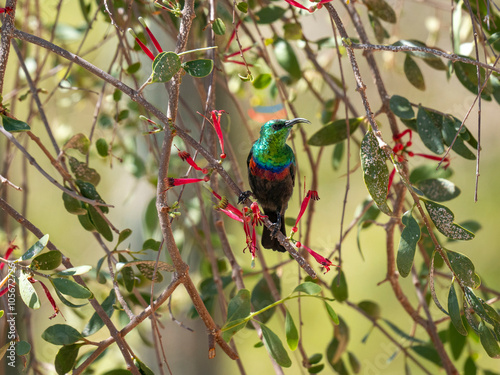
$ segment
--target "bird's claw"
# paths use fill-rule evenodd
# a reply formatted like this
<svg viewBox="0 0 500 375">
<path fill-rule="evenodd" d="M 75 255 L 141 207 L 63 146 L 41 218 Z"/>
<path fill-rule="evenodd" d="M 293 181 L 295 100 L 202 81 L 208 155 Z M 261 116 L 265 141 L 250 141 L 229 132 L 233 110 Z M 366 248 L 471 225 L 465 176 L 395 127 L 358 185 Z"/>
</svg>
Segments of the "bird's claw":
<svg viewBox="0 0 500 375">
<path fill-rule="evenodd" d="M 278 223 L 273 223 L 271 226 L 271 238 L 275 238 L 277 234 L 280 229 L 281 225 Z"/>
<path fill-rule="evenodd" d="M 241 204 L 245 202 L 249 197 L 253 195 L 253 193 L 249 190 L 241 193 L 240 194 L 238 198 L 238 204 Z"/>
</svg>

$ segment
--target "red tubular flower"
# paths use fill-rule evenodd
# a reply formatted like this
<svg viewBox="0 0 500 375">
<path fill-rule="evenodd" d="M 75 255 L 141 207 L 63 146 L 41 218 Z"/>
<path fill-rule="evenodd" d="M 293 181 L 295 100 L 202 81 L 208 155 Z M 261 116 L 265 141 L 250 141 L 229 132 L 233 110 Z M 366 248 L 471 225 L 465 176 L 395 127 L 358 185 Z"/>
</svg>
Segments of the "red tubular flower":
<svg viewBox="0 0 500 375">
<path fill-rule="evenodd" d="M 222 197 L 217 193 L 211 189 L 209 189 L 216 198 L 222 202 L 220 203 L 224 202 L 224 206 L 219 206 L 220 208 L 225 209 L 227 208 L 228 211 L 230 211 L 240 219 L 243 221 L 243 213 L 237 208 L 228 202 L 227 198 L 223 197 Z"/>
<path fill-rule="evenodd" d="M 305 211 L 311 199 L 315 200 L 319 200 L 320 199 L 318 194 L 317 191 L 315 191 L 309 190 L 306 195 L 301 205 L 300 211 L 294 226 L 292 229 L 292 235 L 298 231 L 297 225 Z"/>
<path fill-rule="evenodd" d="M 222 113 L 227 113 L 226 111 L 222 110 L 213 110 L 212 112 L 211 110 L 212 120 L 212 124 L 214 127 L 218 137 L 222 153 L 220 154 L 221 159 L 223 159 L 227 156 L 224 152 L 224 141 L 220 123 L 220 120 Z"/>
<path fill-rule="evenodd" d="M 309 8 L 308 8 L 301 4 L 296 1 L 292 0 L 285 0 L 287 3 L 295 7 L 305 10 L 309 11 Z"/>
<path fill-rule="evenodd" d="M 3 8 L 0 8 L 0 14 L 3 13 L 10 14 L 13 10 L 13 8 L 11 7 L 7 7 Z"/>
<path fill-rule="evenodd" d="M 200 168 L 192 158 L 190 154 L 188 152 L 179 150 L 178 152 L 178 156 L 184 161 L 185 161 L 196 170 L 200 171 L 205 174 L 209 173 L 207 168 Z"/>
<path fill-rule="evenodd" d="M 32 276 L 27 279 L 33 284 L 37 282 L 39 282 L 42 287 L 43 288 L 46 295 L 53 308 L 54 312 L 55 313 L 48 318 L 52 319 L 56 317 L 60 312 L 49 290 L 42 281 L 38 280 L 35 280 Z"/>
<path fill-rule="evenodd" d="M 135 39 L 143 51 L 153 62 L 155 58 L 155 56 L 154 55 L 148 47 L 142 42 L 131 28 L 129 28 L 128 31 Z"/>
<path fill-rule="evenodd" d="M 9 288 L 13 288 L 16 284 L 17 283 L 13 282 L 12 283 L 5 287 L 4 289 L 0 290 L 0 297 L 4 295 L 8 292 Z"/>
<path fill-rule="evenodd" d="M 167 178 L 166 181 L 168 190 L 169 189 L 175 186 L 179 186 L 181 185 L 199 182 L 203 181 L 208 182 L 210 177 L 206 176 L 203 178 Z"/>
<path fill-rule="evenodd" d="M 15 249 L 19 247 L 18 246 L 13 244 L 13 243 L 14 240 L 9 243 L 9 246 L 6 252 L 4 257 L 5 259 L 9 259 L 10 256 Z M 0 270 L 4 268 L 5 264 L 6 263 L 1 263 L 0 266 Z"/>
<path fill-rule="evenodd" d="M 390 189 L 392 185 L 396 170 L 394 167 L 389 177 L 388 189 L 387 189 L 388 191 L 388 195 L 390 190 Z"/>
<path fill-rule="evenodd" d="M 252 222 L 253 225 L 259 225 L 263 224 L 263 219 L 268 216 L 266 216 L 261 213 L 257 203 L 255 202 L 254 201 L 251 205 L 251 209 L 253 213 Z"/>
<path fill-rule="evenodd" d="M 330 267 L 333 266 L 337 267 L 337 266 L 333 264 L 330 260 L 317 253 L 311 249 L 303 245 L 299 242 L 296 243 L 296 244 L 298 248 L 303 248 L 307 250 L 314 258 L 318 263 L 325 267 L 326 271 L 325 270 L 325 274 L 330 271 Z"/>
<path fill-rule="evenodd" d="M 138 19 L 145 29 L 153 43 L 155 47 L 159 53 L 163 52 L 163 51 L 159 43 L 155 37 L 150 30 L 142 17 L 139 17 Z"/>
</svg>

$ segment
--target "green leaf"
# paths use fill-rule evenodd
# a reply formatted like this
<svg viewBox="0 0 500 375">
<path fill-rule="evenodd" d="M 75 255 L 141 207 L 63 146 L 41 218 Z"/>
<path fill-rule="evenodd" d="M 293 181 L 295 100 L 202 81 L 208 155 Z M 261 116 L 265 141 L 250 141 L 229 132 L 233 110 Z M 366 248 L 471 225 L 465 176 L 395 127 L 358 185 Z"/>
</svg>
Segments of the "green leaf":
<svg viewBox="0 0 500 375">
<path fill-rule="evenodd" d="M 362 0 L 369 10 L 377 17 L 389 23 L 395 23 L 397 20 L 395 11 L 392 8 L 386 1 L 382 0 Z"/>
<path fill-rule="evenodd" d="M 61 264 L 62 260 L 62 255 L 60 251 L 54 250 L 39 255 L 34 258 L 30 264 L 30 268 L 37 270 L 52 270 L 56 268 Z"/>
<path fill-rule="evenodd" d="M 450 177 L 454 174 L 451 168 L 446 169 L 442 168 L 436 169 L 435 165 L 424 164 L 413 169 L 410 175 L 410 184 L 416 184 L 422 180 L 436 178 L 443 178 L 445 179 Z"/>
<path fill-rule="evenodd" d="M 380 19 L 371 15 L 373 14 L 368 13 L 370 24 L 374 32 L 375 37 L 378 43 L 383 43 L 384 39 L 388 38 L 391 36 L 383 26 L 379 20 Z"/>
<path fill-rule="evenodd" d="M 467 336 L 467 331 L 463 323 L 461 316 L 460 309 L 456 292 L 453 283 L 452 283 L 449 290 L 448 299 L 448 310 L 451 322 L 455 329 L 460 335 Z"/>
<path fill-rule="evenodd" d="M 158 251 L 160 247 L 161 243 L 161 242 L 150 238 L 150 239 L 145 240 L 142 246 L 142 250 L 146 250 L 149 249 L 154 251 Z"/>
<path fill-rule="evenodd" d="M 389 101 L 389 105 L 392 112 L 397 116 L 403 119 L 411 119 L 415 117 L 415 113 L 409 100 L 401 96 L 397 95 L 393 95 Z"/>
<path fill-rule="evenodd" d="M 130 267 L 122 267 L 120 271 L 122 275 L 124 285 L 128 292 L 130 292 L 133 290 L 135 283 L 135 277 L 133 269 Z M 127 263 L 127 259 L 121 254 L 119 254 L 118 257 L 120 263 L 123 264 Z"/>
<path fill-rule="evenodd" d="M 416 184 L 419 190 L 428 198 L 434 201 L 438 202 L 442 202 L 450 200 L 457 197 L 461 192 L 459 188 L 454 184 L 450 181 L 442 178 L 435 179 L 426 179 L 420 181 Z"/>
<path fill-rule="evenodd" d="M 410 341 L 415 343 L 419 343 L 423 344 L 425 343 L 421 340 L 415 337 L 409 335 L 403 331 L 401 329 L 391 322 L 389 320 L 383 319 L 386 324 L 397 334 L 403 338 Z"/>
<path fill-rule="evenodd" d="M 58 289 L 54 289 L 58 297 L 61 301 L 64 304 L 72 308 L 77 309 L 84 306 L 88 304 L 88 302 L 86 302 L 82 304 L 75 304 L 67 300 L 64 296 Z"/>
<path fill-rule="evenodd" d="M 349 363 L 352 369 L 355 374 L 359 373 L 361 369 L 361 364 L 356 356 L 352 352 L 348 352 L 348 355 Z"/>
<path fill-rule="evenodd" d="M 63 149 L 63 150 L 74 149 L 78 150 L 82 155 L 87 155 L 89 150 L 90 145 L 90 141 L 88 137 L 84 134 L 82 133 L 78 133 L 73 136 L 64 144 Z"/>
<path fill-rule="evenodd" d="M 98 154 L 102 157 L 107 157 L 109 154 L 109 146 L 105 138 L 99 138 L 96 142 L 96 147 Z"/>
<path fill-rule="evenodd" d="M 482 320 L 479 326 L 479 335 L 481 344 L 490 358 L 500 358 L 500 347 L 493 333 L 489 327 L 488 328 Z"/>
<path fill-rule="evenodd" d="M 79 350 L 82 344 L 72 344 L 70 345 L 65 345 L 61 347 L 57 354 L 55 358 L 55 362 L 54 363 L 56 371 L 58 375 L 63 375 L 68 373 L 72 370 L 75 365 Z"/>
<path fill-rule="evenodd" d="M 361 144 L 360 151 L 364 182 L 373 200 L 377 205 L 380 210 L 388 215 L 392 213 L 386 202 L 388 190 L 389 178 L 389 171 L 385 161 L 386 156 L 383 150 L 379 147 L 377 139 L 370 129 L 365 135 Z"/>
<path fill-rule="evenodd" d="M 64 324 L 57 324 L 47 328 L 42 334 L 42 338 L 46 341 L 55 345 L 69 345 L 74 343 L 83 338 L 83 336 L 74 328 L 68 325 Z"/>
<path fill-rule="evenodd" d="M 216 18 L 212 24 L 212 28 L 215 34 L 218 35 L 224 35 L 226 31 L 226 27 L 222 19 L 218 18 Z"/>
<path fill-rule="evenodd" d="M 124 120 L 128 118 L 129 116 L 130 111 L 128 109 L 124 109 L 119 112 L 116 117 L 116 121 L 119 122 Z"/>
<path fill-rule="evenodd" d="M 40 301 L 36 292 L 32 284 L 28 279 L 28 275 L 23 271 L 21 271 L 18 277 L 19 293 L 23 301 L 29 308 L 34 309 L 38 309 L 40 306 Z"/>
<path fill-rule="evenodd" d="M 399 244 L 397 256 L 397 264 L 398 270 L 402 277 L 408 277 L 412 267 L 416 249 L 416 246 L 420 238 L 420 228 L 417 221 L 412 217 L 412 210 L 408 210 L 402 217 L 402 222 L 405 227 L 402 232 Z"/>
<path fill-rule="evenodd" d="M 319 353 L 315 353 L 310 357 L 308 359 L 309 364 L 312 365 L 319 363 L 322 359 L 323 358 L 323 354 Z"/>
<path fill-rule="evenodd" d="M 27 131 L 31 130 L 30 126 L 26 123 L 22 121 L 11 118 L 5 115 L 1 114 L 2 122 L 4 127 L 6 131 L 13 133 L 14 132 L 18 132 Z"/>
<path fill-rule="evenodd" d="M 155 375 L 153 371 L 145 364 L 137 358 L 134 358 L 134 362 L 135 366 L 139 369 L 139 373 L 142 375 Z"/>
<path fill-rule="evenodd" d="M 339 318 L 335 311 L 334 310 L 330 305 L 328 302 L 324 301 L 324 304 L 328 314 L 334 323 L 334 324 L 338 325 L 339 323 Z"/>
<path fill-rule="evenodd" d="M 463 254 L 449 250 L 445 250 L 453 271 L 463 285 L 468 286 L 472 288 L 477 288 L 480 284 L 480 280 L 479 276 L 475 272 L 475 268 L 473 263 L 468 257 Z"/>
<path fill-rule="evenodd" d="M 479 93 L 478 92 L 478 82 L 477 71 L 476 66 L 459 61 L 455 61 L 453 64 L 454 72 L 458 79 L 466 89 L 475 94 Z M 481 98 L 485 100 L 490 101 L 492 98 L 490 94 L 492 93 L 491 84 L 489 84 L 482 90 Z M 481 84 L 485 79 L 485 72 L 483 68 L 480 69 Z"/>
<path fill-rule="evenodd" d="M 29 354 L 31 350 L 31 344 L 25 341 L 21 340 L 21 341 L 16 342 L 16 348 L 15 346 L 16 355 L 21 356 L 23 356 Z"/>
<path fill-rule="evenodd" d="M 62 197 L 65 208 L 69 213 L 77 215 L 85 215 L 88 211 L 84 208 L 83 208 L 80 201 L 66 193 L 63 193 Z"/>
<path fill-rule="evenodd" d="M 331 164 L 332 162 L 332 167 L 336 172 L 339 169 L 344 155 L 345 143 L 346 142 L 341 142 L 336 144 L 335 145 L 332 153 Z"/>
<path fill-rule="evenodd" d="M 347 300 L 348 296 L 348 289 L 347 284 L 344 273 L 343 271 L 340 271 L 333 280 L 330 287 L 333 295 L 336 300 L 340 302 Z"/>
<path fill-rule="evenodd" d="M 365 300 L 358 303 L 358 307 L 361 309 L 368 315 L 374 319 L 378 319 L 381 317 L 381 313 L 380 306 L 376 303 L 372 301 L 366 300 Z"/>
<path fill-rule="evenodd" d="M 315 283 L 311 282 L 305 282 L 300 284 L 296 287 L 295 288 L 292 293 L 300 292 L 305 293 L 309 295 L 313 295 L 317 294 L 321 292 L 321 286 Z"/>
<path fill-rule="evenodd" d="M 458 332 L 454 324 L 450 321 L 448 332 L 448 336 L 449 340 L 448 340 L 453 358 L 455 361 L 458 360 L 467 342 L 467 337 Z M 463 321 L 462 324 L 463 327 Z"/>
<path fill-rule="evenodd" d="M 283 25 L 284 37 L 284 39 L 289 40 L 302 40 L 303 38 L 303 34 L 301 25 L 298 23 L 287 23 Z"/>
<path fill-rule="evenodd" d="M 266 348 L 268 352 L 276 361 L 279 365 L 286 368 L 290 367 L 292 363 L 289 357 L 287 352 L 283 346 L 282 342 L 276 334 L 264 324 L 260 324 L 262 331 L 262 339 Z"/>
<path fill-rule="evenodd" d="M 79 215 L 77 216 L 80 223 L 85 230 L 92 232 L 96 232 L 96 229 L 90 218 L 90 216 L 88 213 L 88 211 L 87 210 L 85 215 Z"/>
<path fill-rule="evenodd" d="M 113 235 L 111 230 L 108 224 L 104 218 L 100 215 L 94 207 L 89 205 L 88 210 L 92 223 L 100 234 L 107 240 L 110 242 L 113 241 Z"/>
<path fill-rule="evenodd" d="M 325 365 L 324 364 L 320 364 L 318 365 L 309 367 L 308 369 L 308 373 L 311 374 L 315 374 L 320 372 L 324 369 Z"/>
<path fill-rule="evenodd" d="M 75 176 L 75 178 L 79 180 L 88 182 L 95 186 L 99 184 L 100 180 L 100 176 L 98 172 L 93 168 L 88 167 L 87 163 L 78 161 L 75 157 L 68 156 L 68 160 L 70 165 L 71 170 Z"/>
<path fill-rule="evenodd" d="M 459 225 L 453 222 L 454 216 L 451 210 L 444 206 L 440 204 L 430 201 L 422 199 L 423 200 L 427 211 L 431 219 L 438 230 L 440 232 L 447 237 L 452 239 L 461 240 L 469 240 L 473 239 L 475 235 L 471 232 L 467 230 Z"/>
<path fill-rule="evenodd" d="M 287 308 L 286 312 L 285 327 L 286 338 L 288 346 L 292 351 L 296 350 L 298 346 L 299 334 L 292 317 L 290 313 Z"/>
<path fill-rule="evenodd" d="M 442 154 L 444 151 L 444 146 L 441 131 L 441 123 L 436 123 L 435 118 L 430 112 L 419 106 L 417 117 L 417 127 L 419 135 L 422 141 L 427 148 L 433 152 L 437 154 Z"/>
<path fill-rule="evenodd" d="M 248 3 L 243 1 L 244 2 L 239 2 L 237 5 L 237 9 L 244 13 L 247 13 L 248 9 Z"/>
<path fill-rule="evenodd" d="M 85 327 L 82 332 L 82 335 L 85 337 L 89 336 L 95 333 L 101 329 L 104 325 L 104 323 L 100 316 L 95 311 L 94 313 Z M 111 317 L 114 311 L 114 305 L 116 301 L 116 295 L 114 289 L 111 289 L 110 293 L 106 299 L 102 302 L 101 306 L 108 317 L 112 318 Z"/>
<path fill-rule="evenodd" d="M 264 7 L 258 11 L 253 15 L 255 15 L 256 23 L 261 24 L 269 24 L 274 22 L 280 19 L 284 14 L 287 10 L 280 7 L 272 5 L 269 5 Z M 244 21 L 251 21 L 251 18 L 247 17 Z"/>
<path fill-rule="evenodd" d="M 152 65 L 151 83 L 158 82 L 164 83 L 170 81 L 175 74 L 180 70 L 181 66 L 181 61 L 179 57 L 176 53 L 172 52 L 160 52 L 155 58 Z"/>
<path fill-rule="evenodd" d="M 56 275 L 61 276 L 69 276 L 80 275 L 84 274 L 88 272 L 92 269 L 92 266 L 88 265 L 83 265 L 81 266 L 73 267 L 68 269 L 57 272 Z"/>
<path fill-rule="evenodd" d="M 60 292 L 65 295 L 71 296 L 71 297 L 79 299 L 88 299 L 93 297 L 92 292 L 88 289 L 73 281 L 65 278 L 52 278 L 51 280 L 55 288 Z"/>
<path fill-rule="evenodd" d="M 466 359 L 466 360 L 464 364 L 464 370 L 463 375 L 476 375 L 477 373 L 477 368 L 471 353 L 471 355 Z"/>
<path fill-rule="evenodd" d="M 29 250 L 24 253 L 19 260 L 21 261 L 28 260 L 34 257 L 38 254 L 44 249 L 47 244 L 49 239 L 49 235 L 47 234 L 46 234 L 35 243 L 35 244 L 31 246 Z"/>
<path fill-rule="evenodd" d="M 425 83 L 424 78 L 420 69 L 417 64 L 410 56 L 411 55 L 406 55 L 404 63 L 404 72 L 409 82 L 415 87 L 420 90 L 425 90 Z"/>
<path fill-rule="evenodd" d="M 105 203 L 97 191 L 95 187 L 92 183 L 80 180 L 77 179 L 75 182 L 79 189 L 82 195 L 87 198 L 94 200 L 101 203 Z M 108 207 L 102 206 L 100 206 L 101 211 L 106 215 L 109 211 Z"/>
<path fill-rule="evenodd" d="M 122 230 L 119 234 L 117 242 L 116 247 L 121 243 L 127 239 L 132 233 L 132 230 L 128 228 Z"/>
<path fill-rule="evenodd" d="M 264 73 L 266 74 L 260 74 L 256 77 L 252 83 L 253 86 L 257 89 L 263 89 L 267 87 L 272 82 L 272 78 L 271 74 L 270 74 Z"/>
<path fill-rule="evenodd" d="M 442 134 L 444 142 L 449 147 L 453 142 L 452 150 L 458 154 L 466 159 L 471 160 L 475 160 L 476 158 L 474 153 L 466 146 L 464 141 L 461 136 L 457 137 L 454 142 L 453 141 L 457 132 L 460 127 L 461 123 L 458 119 L 446 117 L 444 117 L 442 127 Z"/>
<path fill-rule="evenodd" d="M 128 69 L 127 67 L 126 71 L 128 74 L 133 74 L 139 71 L 141 67 L 141 62 L 137 62 L 128 66 Z"/>
<path fill-rule="evenodd" d="M 276 59 L 281 67 L 290 74 L 291 77 L 297 80 L 301 78 L 302 74 L 298 60 L 293 49 L 287 41 L 283 39 L 279 38 L 274 42 L 274 50 Z"/>
<path fill-rule="evenodd" d="M 234 334 L 245 327 L 246 322 L 241 322 L 241 324 L 234 324 L 248 317 L 250 313 L 251 309 L 250 298 L 250 292 L 246 289 L 240 289 L 235 297 L 231 299 L 228 305 L 227 320 L 225 324 L 222 328 L 222 332 L 221 336 L 227 343 Z"/>
<path fill-rule="evenodd" d="M 258 311 L 262 309 L 275 302 L 273 295 L 266 280 L 263 276 L 257 283 L 253 289 L 251 295 L 251 303 L 255 310 Z M 273 315 L 276 309 L 272 308 L 263 312 L 258 315 L 258 320 L 261 322 L 266 323 Z M 279 293 L 281 290 L 280 279 L 274 272 L 271 276 L 275 287 Z M 254 326 L 248 326 L 249 328 Z"/>
<path fill-rule="evenodd" d="M 182 64 L 182 68 L 190 75 L 196 78 L 202 78 L 208 76 L 212 72 L 213 68 L 213 60 L 209 59 L 199 59 L 195 60 L 188 61 Z"/>
<path fill-rule="evenodd" d="M 307 143 L 313 146 L 325 146 L 338 143 L 343 141 L 347 139 L 347 128 L 345 119 L 341 119 L 328 123 L 314 134 L 310 138 Z M 350 118 L 349 121 L 349 127 L 350 135 L 354 133 L 363 120 L 363 118 Z"/>
<path fill-rule="evenodd" d="M 137 266 L 141 273 L 150 280 L 154 279 L 153 278 L 153 273 L 156 265 L 157 273 L 155 282 L 160 282 L 158 279 L 159 276 L 158 271 L 175 272 L 175 267 L 168 263 L 160 261 L 157 262 L 153 260 L 135 260 L 129 262 L 120 264 L 117 268 L 117 271 L 119 271 L 126 267 Z"/>
<path fill-rule="evenodd" d="M 441 358 L 435 348 L 427 345 L 415 345 L 411 347 L 413 351 L 422 357 L 432 362 L 441 367 L 442 367 L 442 363 Z"/>
</svg>

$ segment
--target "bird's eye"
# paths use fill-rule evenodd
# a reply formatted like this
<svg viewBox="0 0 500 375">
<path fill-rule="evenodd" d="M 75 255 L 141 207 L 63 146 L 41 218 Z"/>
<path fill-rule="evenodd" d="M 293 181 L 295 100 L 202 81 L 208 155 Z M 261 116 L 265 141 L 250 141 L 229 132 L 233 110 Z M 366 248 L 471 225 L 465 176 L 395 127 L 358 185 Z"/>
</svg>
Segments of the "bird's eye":
<svg viewBox="0 0 500 375">
<path fill-rule="evenodd" d="M 276 131 L 281 129 L 282 127 L 283 129 L 284 123 L 280 121 L 277 121 L 272 124 L 273 131 L 274 130 Z"/>
</svg>

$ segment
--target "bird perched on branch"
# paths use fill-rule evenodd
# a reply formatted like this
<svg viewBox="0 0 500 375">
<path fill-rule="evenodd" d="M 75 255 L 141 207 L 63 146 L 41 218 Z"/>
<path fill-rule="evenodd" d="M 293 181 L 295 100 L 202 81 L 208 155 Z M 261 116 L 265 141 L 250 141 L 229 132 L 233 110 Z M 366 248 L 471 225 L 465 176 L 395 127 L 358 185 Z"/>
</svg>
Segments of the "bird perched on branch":
<svg viewBox="0 0 500 375">
<path fill-rule="evenodd" d="M 239 200 L 243 201 L 252 193 L 273 225 L 272 232 L 264 225 L 261 243 L 264 248 L 282 252 L 286 252 L 285 248 L 280 244 L 276 237 L 278 229 L 286 236 L 284 215 L 293 192 L 295 177 L 295 156 L 292 149 L 285 143 L 294 124 L 311 122 L 301 117 L 290 120 L 281 119 L 269 121 L 261 127 L 259 139 L 253 145 L 247 159 L 248 175 L 251 192 L 243 193 Z"/>
</svg>

